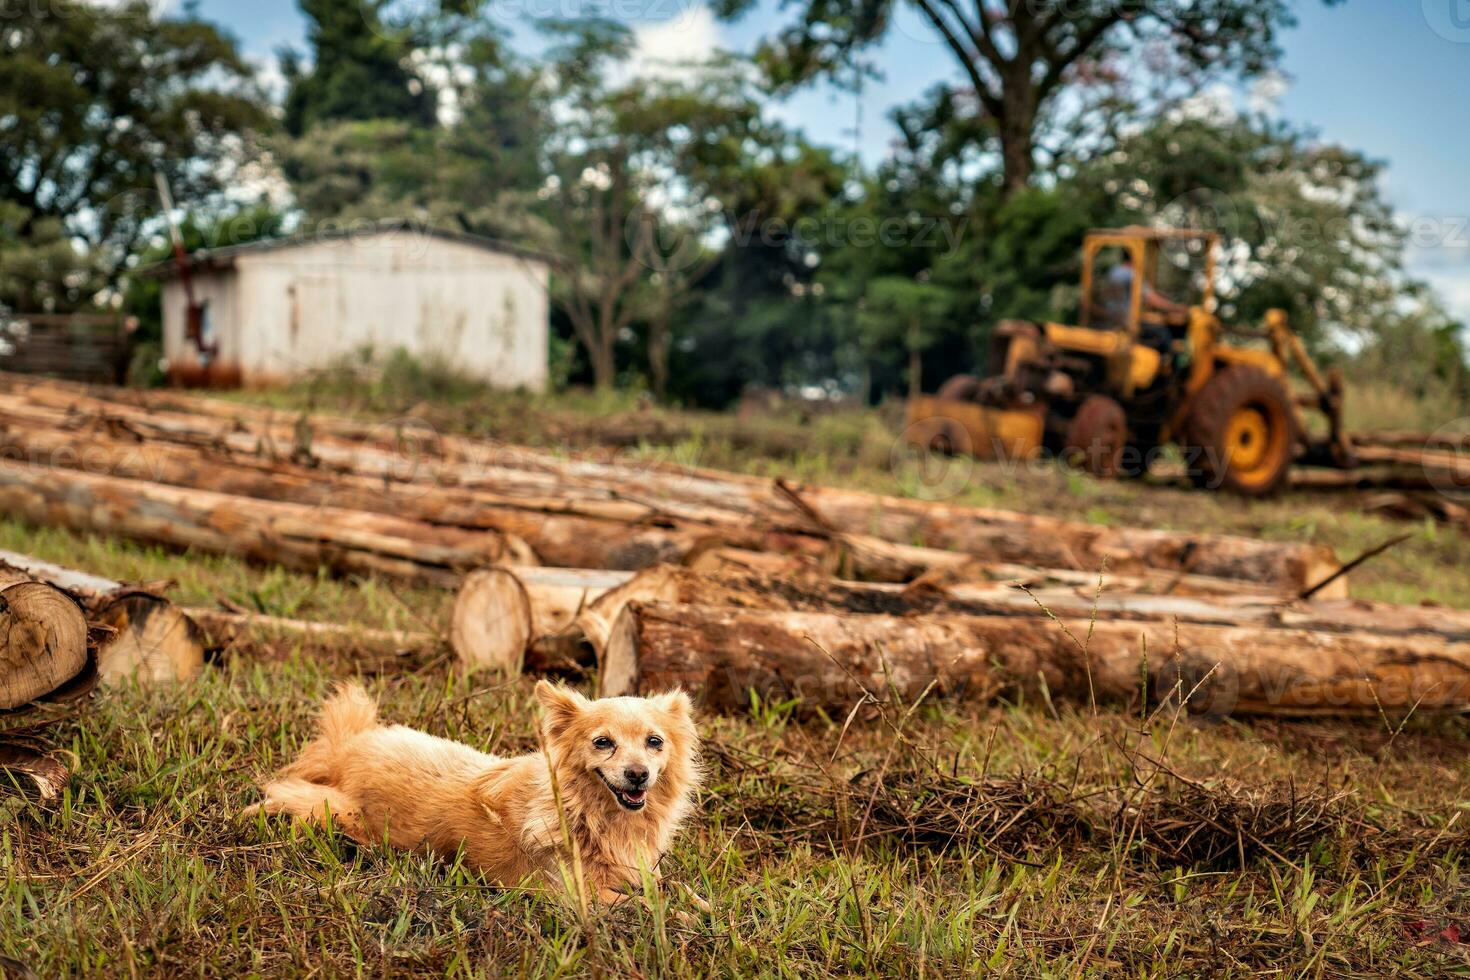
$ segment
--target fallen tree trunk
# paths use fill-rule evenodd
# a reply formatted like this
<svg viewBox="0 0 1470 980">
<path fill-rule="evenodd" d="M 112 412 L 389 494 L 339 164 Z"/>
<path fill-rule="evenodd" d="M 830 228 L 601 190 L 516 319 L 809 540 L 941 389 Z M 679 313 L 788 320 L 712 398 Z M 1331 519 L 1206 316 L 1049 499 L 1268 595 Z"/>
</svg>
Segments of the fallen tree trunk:
<svg viewBox="0 0 1470 980">
<path fill-rule="evenodd" d="M 927 618 L 823 612 L 775 611 L 632 603 L 619 615 L 603 659 L 603 695 L 644 693 L 677 686 L 696 692 L 707 707 L 734 711 L 749 706 L 752 691 L 768 702 L 799 699 L 802 711 L 844 712 L 871 698 L 910 703 L 927 694 L 978 699 L 1034 693 L 1084 704 L 1179 697 L 1193 710 L 1221 714 L 1369 714 L 1470 709 L 1470 643 L 1447 643 L 1438 637 L 1169 623 L 1006 616 L 946 616 Z"/>
<path fill-rule="evenodd" d="M 94 433 L 22 426 L 15 415 L 0 410 L 0 456 L 17 461 L 256 499 L 386 515 L 438 526 L 497 532 L 527 544 L 537 560 L 568 567 L 640 568 L 665 560 L 677 560 L 715 533 L 714 527 L 689 525 L 662 527 L 643 523 L 648 509 L 611 501 L 582 503 L 552 498 L 493 498 L 462 488 L 434 488 L 349 474 L 328 475 L 306 466 L 251 456 L 236 451 L 100 437 Z"/>
<path fill-rule="evenodd" d="M 417 445 L 424 452 L 440 452 L 441 460 L 414 459 L 405 474 L 405 460 L 379 451 L 364 453 L 299 435 L 295 440 L 338 467 L 369 467 L 383 479 L 423 480 L 520 494 L 562 493 L 594 499 L 617 499 L 634 486 L 639 500 L 672 517 L 722 523 L 731 531 L 756 523 L 782 532 L 823 533 L 844 538 L 868 534 L 888 542 L 922 541 L 941 550 L 964 552 L 983 559 L 1094 571 L 1105 562 L 1119 575 L 1152 569 L 1243 580 L 1294 593 L 1322 579 L 1338 566 L 1326 547 L 1207 534 L 1106 527 L 994 509 L 964 507 L 827 488 L 798 488 L 802 507 L 763 479 L 653 464 L 638 467 L 581 460 L 560 460 L 548 454 L 444 436 Z M 128 406 L 44 387 L 29 389 L 9 377 L 7 386 L 22 398 L 105 411 Z M 306 424 L 346 438 L 363 435 L 364 424 L 318 417 Z M 271 415 L 230 404 L 225 410 L 264 425 Z M 275 429 L 271 439 L 285 439 L 288 430 Z"/>
<path fill-rule="evenodd" d="M 1470 490 L 1470 453 L 1451 450 L 1408 449 L 1354 445 L 1353 452 L 1356 458 L 1365 463 L 1409 465 L 1421 469 L 1440 485 L 1448 489 Z"/>
<path fill-rule="evenodd" d="M 592 601 L 575 620 L 595 651 L 605 651 L 612 628 L 625 606 L 632 602 L 789 611 L 812 611 L 920 617 L 951 616 L 1006 616 L 1190 623 L 1205 625 L 1303 629 L 1330 632 L 1357 631 L 1387 635 L 1428 634 L 1450 642 L 1470 643 L 1470 612 L 1348 600 L 1285 601 L 1255 596 L 1196 597 L 1131 593 L 1091 582 L 1082 587 L 1019 588 L 1004 582 L 963 582 L 940 586 L 922 584 L 903 586 L 835 580 L 811 574 L 776 576 L 740 571 L 705 573 L 674 566 L 662 566 L 641 572 Z"/>
<path fill-rule="evenodd" d="M 106 683 L 132 678 L 143 684 L 188 681 L 200 674 L 204 661 L 204 642 L 197 626 L 187 613 L 163 597 L 107 579 L 14 552 L 0 551 L 0 586 L 28 581 L 40 581 L 69 593 L 84 608 L 87 620 L 108 627 L 110 634 L 97 645 L 96 659 L 99 678 Z"/>
<path fill-rule="evenodd" d="M 179 548 L 191 548 L 308 570 L 324 567 L 343 573 L 380 574 L 400 579 L 453 587 L 463 571 L 505 559 L 527 564 L 535 561 L 523 543 L 499 533 L 465 531 L 364 512 L 274 502 L 111 477 L 0 461 L 0 508 L 38 524 L 64 526 L 74 530 L 112 534 Z"/>
<path fill-rule="evenodd" d="M 564 567 L 639 570 L 662 562 L 682 561 L 720 543 L 823 558 L 831 569 L 849 577 L 899 583 L 936 569 L 958 568 L 974 559 L 959 553 L 892 543 L 860 535 L 841 535 L 834 544 L 827 537 L 749 526 L 726 514 L 704 521 L 665 514 L 636 503 L 612 499 L 550 496 L 554 483 L 534 488 L 538 496 L 493 495 L 466 487 L 431 487 L 345 473 L 323 479 L 323 473 L 301 465 L 252 455 L 226 446 L 205 447 L 111 438 L 91 432 L 44 427 L 34 423 L 64 424 L 53 414 L 34 417 L 0 406 L 0 456 L 24 462 L 264 500 L 381 514 L 450 527 L 495 531 L 527 544 L 536 560 Z"/>
</svg>

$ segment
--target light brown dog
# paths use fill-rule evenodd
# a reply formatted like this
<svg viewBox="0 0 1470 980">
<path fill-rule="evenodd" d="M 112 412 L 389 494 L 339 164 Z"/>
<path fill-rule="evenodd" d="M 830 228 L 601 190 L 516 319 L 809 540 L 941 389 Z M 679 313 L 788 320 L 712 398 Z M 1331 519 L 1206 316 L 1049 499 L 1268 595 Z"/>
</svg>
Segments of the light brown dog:
<svg viewBox="0 0 1470 980">
<path fill-rule="evenodd" d="M 321 824 L 329 813 L 335 825 L 356 840 L 452 855 L 463 849 L 466 860 L 497 884 L 512 885 L 541 875 L 560 882 L 569 862 L 568 838 L 573 842 L 590 892 L 606 902 L 619 899 L 618 888 L 638 884 L 643 868 L 657 875 L 657 864 L 689 811 L 699 779 L 698 737 L 688 696 L 679 691 L 647 698 L 624 697 L 594 700 L 542 680 L 534 691 L 543 708 L 544 751 L 505 759 L 402 726 L 380 725 L 376 705 L 358 684 L 343 685 L 322 709 L 319 735 L 302 750 L 300 757 L 263 786 L 264 800 L 246 811 L 287 814 Z"/>
</svg>

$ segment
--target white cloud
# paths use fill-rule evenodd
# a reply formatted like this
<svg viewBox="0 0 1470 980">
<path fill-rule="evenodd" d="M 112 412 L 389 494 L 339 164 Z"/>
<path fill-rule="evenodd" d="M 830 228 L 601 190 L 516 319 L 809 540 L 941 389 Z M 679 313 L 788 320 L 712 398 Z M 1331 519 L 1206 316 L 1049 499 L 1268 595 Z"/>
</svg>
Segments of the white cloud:
<svg viewBox="0 0 1470 980">
<path fill-rule="evenodd" d="M 1417 267 L 1411 263 L 1408 268 L 1412 274 L 1426 281 L 1445 305 L 1446 309 L 1460 322 L 1470 324 L 1470 266 L 1462 266 L 1457 269 L 1440 267 Z"/>
<path fill-rule="evenodd" d="M 1274 114 L 1278 108 L 1282 99 L 1290 89 L 1290 82 L 1284 74 L 1276 70 L 1268 70 L 1250 85 L 1247 97 L 1247 105 L 1253 113 Z"/>
<path fill-rule="evenodd" d="M 1175 112 L 1176 117 L 1187 119 L 1195 119 L 1219 125 L 1228 124 L 1239 117 L 1235 93 L 1228 84 L 1220 82 L 1208 86 L 1182 100 Z"/>
<path fill-rule="evenodd" d="M 694 66 L 710 60 L 723 47 L 720 29 L 711 11 L 703 5 L 691 5 L 669 20 L 641 25 L 634 28 L 635 51 L 630 66 L 631 76 L 653 79 L 683 79 L 689 77 Z"/>
</svg>

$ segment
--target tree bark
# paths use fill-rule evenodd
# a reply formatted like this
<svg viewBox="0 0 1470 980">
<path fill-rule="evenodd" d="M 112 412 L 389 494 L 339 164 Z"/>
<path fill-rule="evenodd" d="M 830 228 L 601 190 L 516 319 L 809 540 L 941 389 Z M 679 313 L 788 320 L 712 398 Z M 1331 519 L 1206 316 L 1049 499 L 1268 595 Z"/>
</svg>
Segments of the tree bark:
<svg viewBox="0 0 1470 980">
<path fill-rule="evenodd" d="M 676 566 L 661 566 L 641 572 L 590 602 L 576 620 L 594 650 L 605 652 L 613 626 L 625 607 L 633 602 L 732 608 L 868 614 L 915 617 L 992 616 L 1171 623 L 1301 629 L 1328 632 L 1357 631 L 1387 635 L 1425 635 L 1456 643 L 1470 642 L 1470 612 L 1341 600 L 1292 602 L 1261 596 L 1193 597 L 1122 592 L 1109 585 L 1098 591 L 1095 581 L 1076 588 L 1054 585 L 1023 589 L 1006 582 L 965 582 L 942 586 L 920 584 L 904 586 L 836 580 L 814 573 L 773 575 L 739 568 L 707 573 Z"/>
<path fill-rule="evenodd" d="M 190 607 L 184 610 L 204 634 L 211 649 L 231 647 L 245 642 L 247 638 L 281 637 L 296 640 L 321 640 L 337 644 L 350 644 L 367 648 L 400 651 L 432 648 L 442 642 L 430 633 L 398 630 L 367 629 L 344 624 L 286 618 L 257 613 L 239 612 L 210 608 Z"/>
<path fill-rule="evenodd" d="M 1321 715 L 1456 711 L 1470 707 L 1470 644 L 1427 636 L 1101 620 L 949 615 L 926 618 L 823 612 L 753 610 L 633 603 L 619 616 L 604 657 L 603 695 L 644 693 L 678 686 L 698 693 L 705 706 L 730 711 L 748 707 L 752 690 L 768 703 L 799 699 L 800 711 L 846 712 L 868 698 L 910 703 L 925 695 L 974 699 L 1033 695 L 1085 704 L 1179 697 L 1193 710 L 1221 714 Z"/>
</svg>

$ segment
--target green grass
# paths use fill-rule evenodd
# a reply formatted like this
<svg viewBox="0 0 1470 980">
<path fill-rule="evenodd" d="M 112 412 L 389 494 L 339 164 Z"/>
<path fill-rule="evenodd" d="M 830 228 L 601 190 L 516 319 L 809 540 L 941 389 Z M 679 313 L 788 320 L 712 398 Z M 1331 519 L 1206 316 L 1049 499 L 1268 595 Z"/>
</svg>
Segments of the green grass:
<svg viewBox="0 0 1470 980">
<path fill-rule="evenodd" d="M 335 679 L 360 675 L 383 700 L 385 717 L 497 752 L 529 748 L 534 716 L 529 679 L 502 686 L 460 677 L 440 659 L 358 658 L 353 650 L 285 645 L 223 655 L 185 690 L 107 690 L 51 734 L 76 771 L 68 796 L 55 807 L 0 797 L 0 954 L 42 976 L 503 976 L 879 975 L 884 976 L 1357 976 L 1470 974 L 1470 946 L 1440 936 L 1453 924 L 1470 938 L 1470 719 L 1420 716 L 1397 722 L 1216 720 L 1037 704 L 923 704 L 907 718 L 802 721 L 780 704 L 702 721 L 711 773 L 697 816 L 666 861 L 666 888 L 585 919 L 552 892 L 489 888 L 458 862 L 356 845 L 340 836 L 272 820 L 236 821 L 234 814 L 257 798 L 254 784 L 307 739 L 315 706 Z M 420 406 L 422 380 L 377 388 L 293 389 L 249 398 L 383 415 L 413 412 L 447 428 L 567 449 L 596 448 L 889 492 L 944 486 L 954 502 L 1013 507 L 1091 520 L 1326 542 L 1345 558 L 1406 529 L 1413 537 L 1352 575 L 1357 596 L 1470 607 L 1470 573 L 1460 532 L 1363 514 L 1349 498 L 1314 494 L 1254 503 L 1174 488 L 1092 481 L 1057 468 L 971 464 L 950 483 L 894 451 L 895 413 L 783 414 L 754 420 L 642 407 L 633 399 L 579 394 L 546 399 L 460 390 Z M 187 604 L 227 600 L 267 612 L 375 627 L 443 631 L 449 604 L 444 592 L 260 568 L 0 520 L 0 545 L 128 581 L 172 581 L 171 594 Z M 940 821 L 953 840 L 902 831 L 958 794 L 971 803 Z M 1201 861 L 1189 846 L 1240 831 L 1240 851 Z M 874 818 L 875 773 L 905 777 Z"/>
<path fill-rule="evenodd" d="M 668 859 L 666 888 L 584 920 L 553 893 L 488 888 L 459 863 L 353 844 L 342 837 L 273 820 L 237 821 L 232 815 L 255 798 L 252 782 L 292 755 L 310 728 L 312 707 L 340 672 L 300 657 L 266 665 L 228 660 L 183 692 L 118 690 L 99 697 L 60 737 L 78 772 L 64 802 L 51 809 L 11 799 L 0 813 L 0 951 L 39 975 L 336 975 L 391 976 L 809 974 L 1068 976 L 1119 972 L 1146 977 L 1275 971 L 1285 975 L 1438 975 L 1470 968 L 1465 947 L 1413 938 L 1467 918 L 1464 720 L 1418 719 L 1397 735 L 1380 724 L 1209 723 L 1013 706 L 920 708 L 899 744 L 882 724 L 802 724 L 776 718 L 707 718 L 713 772 L 699 814 Z M 1293 794 L 1303 801 L 1349 786 L 1342 824 L 1328 823 L 1281 855 L 1191 868 L 1159 860 L 1125 833 L 1049 836 L 1046 812 L 1024 813 L 999 847 L 968 839 L 945 848 L 800 830 L 813 805 L 861 769 L 915 767 L 932 752 L 961 780 L 1044 775 L 1091 809 L 1101 827 L 1166 765 L 1225 793 Z M 529 681 L 486 690 L 440 669 L 373 678 L 388 717 L 495 751 L 527 748 L 533 715 Z M 1186 814 L 1168 789 L 1152 794 L 1141 823 L 1151 832 Z M 706 913 L 674 882 L 708 899 Z"/>
</svg>

